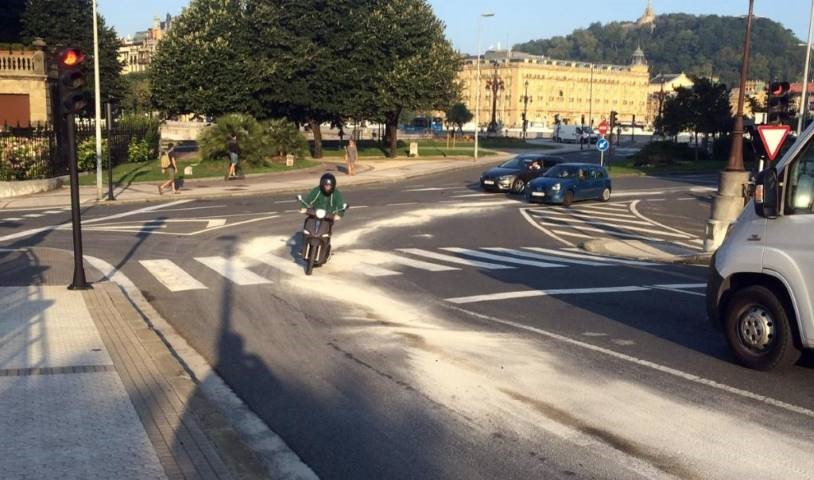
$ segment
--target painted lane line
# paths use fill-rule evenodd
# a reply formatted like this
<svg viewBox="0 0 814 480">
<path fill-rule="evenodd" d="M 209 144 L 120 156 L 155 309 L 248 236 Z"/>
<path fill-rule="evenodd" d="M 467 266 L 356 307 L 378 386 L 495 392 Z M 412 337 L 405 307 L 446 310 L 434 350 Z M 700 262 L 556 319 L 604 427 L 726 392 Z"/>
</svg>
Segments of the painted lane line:
<svg viewBox="0 0 814 480">
<path fill-rule="evenodd" d="M 195 200 L 181 200 L 164 204 L 156 205 L 122 213 L 83 221 L 83 225 L 85 225 L 131 216 L 163 209 L 169 207 L 188 203 Z M 46 232 L 54 231 L 64 225 L 67 225 L 71 222 L 66 222 L 61 224 L 52 225 L 45 227 L 31 229 L 0 237 L 0 242 L 5 242 L 35 235 Z"/>
<path fill-rule="evenodd" d="M 705 289 L 708 285 L 705 283 L 695 283 L 693 284 L 669 284 L 653 285 L 653 287 L 660 288 L 683 289 Z"/>
<path fill-rule="evenodd" d="M 46 214 L 58 214 L 62 213 L 62 210 L 49 210 L 44 212 Z"/>
<path fill-rule="evenodd" d="M 271 281 L 254 273 L 248 269 L 249 265 L 241 259 L 234 258 L 230 259 L 222 257 L 197 257 L 194 259 L 236 284 L 241 286 L 250 285 L 255 285 L 270 284 Z"/>
<path fill-rule="evenodd" d="M 10 217 L 12 218 L 8 218 L 0 220 L 0 222 L 18 222 L 23 220 L 23 218 L 17 217 Z"/>
<path fill-rule="evenodd" d="M 588 239 L 594 239 L 597 238 L 589 235 L 588 235 L 572 232 L 565 231 L 563 230 L 552 230 L 555 234 L 565 236 L 577 238 Z"/>
<path fill-rule="evenodd" d="M 651 266 L 655 263 L 620 259 L 580 253 L 569 252 L 561 250 L 548 249 L 540 247 L 524 247 L 524 250 L 530 250 L 532 251 L 573 258 L 601 262 L 608 262 L 617 264 L 621 264 L 639 266 Z"/>
<path fill-rule="evenodd" d="M 686 234 L 680 234 L 672 232 L 668 232 L 646 228 L 624 225 L 619 225 L 615 223 L 592 220 L 572 219 L 550 216 L 543 219 L 550 219 L 558 221 L 592 225 L 602 227 L 612 227 L 642 233 L 647 233 L 651 234 L 683 239 L 689 239 L 693 237 Z M 644 222 L 636 222 L 640 224 Z"/>
<path fill-rule="evenodd" d="M 601 354 L 632 364 L 643 367 L 713 389 L 775 407 L 793 413 L 805 416 L 814 419 L 814 410 L 809 409 L 717 382 L 713 380 L 667 366 L 578 340 L 540 328 L 475 312 L 451 305 L 445 305 L 450 309 L 473 317 L 536 334 L 549 339 L 574 346 L 579 348 Z"/>
<path fill-rule="evenodd" d="M 299 200 L 293 199 L 291 200 L 283 200 L 271 202 L 274 204 L 282 204 L 295 203 Z"/>
<path fill-rule="evenodd" d="M 687 197 L 689 198 L 680 198 L 675 201 L 689 201 L 698 200 L 698 199 L 691 197 Z"/>
<path fill-rule="evenodd" d="M 27 215 L 23 215 L 23 217 L 30 218 L 39 218 L 44 216 L 46 214 L 25 214 Z"/>
<path fill-rule="evenodd" d="M 469 194 L 457 195 L 450 196 L 450 198 L 465 198 L 482 197 L 493 196 L 493 194 L 489 193 L 477 193 L 473 194 Z"/>
<path fill-rule="evenodd" d="M 416 205 L 420 203 L 418 202 L 405 202 L 401 203 L 393 203 L 386 205 L 389 206 L 399 206 Z"/>
<path fill-rule="evenodd" d="M 564 239 L 553 231 L 546 228 L 541 225 L 534 219 L 530 213 L 530 209 L 522 209 L 522 207 L 519 211 L 522 217 L 531 225 L 538 230 L 542 232 L 546 235 L 565 245 L 576 248 L 576 244 Z"/>
<path fill-rule="evenodd" d="M 361 274 L 372 277 L 379 277 L 396 276 L 403 274 L 400 272 L 387 269 L 374 265 L 362 263 L 354 267 L 353 270 L 354 271 Z"/>
<path fill-rule="evenodd" d="M 410 267 L 415 269 L 433 272 L 456 271 L 460 270 L 459 268 L 455 267 L 418 260 L 394 254 L 387 254 L 381 264 L 395 264 Z M 361 250 L 362 253 L 371 251 Z M 381 255 L 380 251 L 375 253 Z"/>
<path fill-rule="evenodd" d="M 601 218 L 610 220 L 629 221 L 636 221 L 641 219 L 629 213 L 625 214 L 618 213 L 600 212 L 576 209 L 556 209 L 556 210 L 549 212 L 545 210 L 540 210 L 537 212 L 577 216 L 591 218 Z"/>
<path fill-rule="evenodd" d="M 302 268 L 293 258 L 285 258 L 274 255 L 270 253 L 259 253 L 257 254 L 253 254 L 246 257 L 241 257 L 244 262 L 248 264 L 252 264 L 261 263 L 287 274 L 294 275 L 299 275 L 303 274 Z"/>
<path fill-rule="evenodd" d="M 546 255 L 519 250 L 497 247 L 492 248 L 483 248 L 485 250 L 503 253 L 508 255 L 512 255 L 546 261 L 553 261 L 577 265 L 590 266 L 596 266 L 603 267 L 608 266 L 611 264 L 595 261 L 579 260 L 562 257 L 563 256 Z"/>
<path fill-rule="evenodd" d="M 608 218 L 603 214 L 598 216 L 589 214 L 577 213 L 571 213 L 570 215 L 565 212 L 546 212 L 544 215 L 542 212 L 535 215 L 541 218 L 548 217 L 562 219 L 578 219 L 582 222 L 587 221 L 593 221 L 604 220 L 628 224 L 644 226 L 652 226 L 652 223 L 641 221 L 635 217 L 631 216 L 624 219 Z"/>
<path fill-rule="evenodd" d="M 669 192 L 663 191 L 650 192 L 646 191 L 631 191 L 629 192 L 613 192 L 613 197 L 627 197 L 650 196 L 656 196 L 665 195 Z"/>
<path fill-rule="evenodd" d="M 227 221 L 226 219 L 221 218 L 217 219 L 213 219 L 208 221 L 206 229 L 212 229 L 212 228 L 221 226 L 226 225 Z"/>
<path fill-rule="evenodd" d="M 141 260 L 139 263 L 162 284 L 172 292 L 178 292 L 194 290 L 204 290 L 208 288 L 169 259 L 160 259 L 158 260 Z"/>
<path fill-rule="evenodd" d="M 630 207 L 631 212 L 635 215 L 643 220 L 651 222 L 653 225 L 678 233 L 685 235 L 691 239 L 696 237 L 683 231 L 656 221 L 645 216 L 639 212 L 637 207 L 640 202 L 635 200 Z"/>
<path fill-rule="evenodd" d="M 443 250 L 467 256 L 484 259 L 497 262 L 515 264 L 535 267 L 540 268 L 562 268 L 567 265 L 550 263 L 532 260 L 525 260 L 502 255 L 499 255 L 463 248 L 452 247 L 442 248 Z"/>
<path fill-rule="evenodd" d="M 662 239 L 632 234 L 628 233 L 611 231 L 611 230 L 588 227 L 584 227 L 573 225 L 552 222 L 548 219 L 546 226 L 554 228 L 571 228 L 583 232 L 596 233 L 605 234 L 614 237 L 627 238 L 650 241 L 662 241 Z"/>
<path fill-rule="evenodd" d="M 410 249 L 397 249 L 399 251 L 417 256 L 433 259 L 449 263 L 462 265 L 490 270 L 511 269 L 516 268 L 510 266 L 497 264 L 464 259 L 455 256 L 447 255 L 420 249 L 408 248 Z"/>
<path fill-rule="evenodd" d="M 403 190 L 403 192 L 422 192 L 441 191 L 448 190 L 448 188 L 440 187 L 426 187 L 424 188 L 418 188 Z"/>
<path fill-rule="evenodd" d="M 581 295 L 592 294 L 627 293 L 648 291 L 652 288 L 636 286 L 625 286 L 623 287 L 593 288 L 569 289 L 529 290 L 470 296 L 466 297 L 448 298 L 444 300 L 454 304 L 466 304 L 515 299 L 549 296 Z"/>
</svg>

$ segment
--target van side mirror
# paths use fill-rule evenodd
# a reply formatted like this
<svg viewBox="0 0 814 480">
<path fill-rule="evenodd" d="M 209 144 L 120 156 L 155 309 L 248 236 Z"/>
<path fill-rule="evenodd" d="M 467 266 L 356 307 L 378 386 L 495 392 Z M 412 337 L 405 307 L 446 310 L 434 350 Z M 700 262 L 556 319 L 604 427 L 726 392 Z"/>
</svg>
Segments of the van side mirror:
<svg viewBox="0 0 814 480">
<path fill-rule="evenodd" d="M 780 198 L 780 191 L 777 171 L 773 167 L 769 167 L 756 176 L 755 187 L 754 204 L 756 213 L 761 217 L 771 219 L 777 218 L 779 210 Z"/>
</svg>

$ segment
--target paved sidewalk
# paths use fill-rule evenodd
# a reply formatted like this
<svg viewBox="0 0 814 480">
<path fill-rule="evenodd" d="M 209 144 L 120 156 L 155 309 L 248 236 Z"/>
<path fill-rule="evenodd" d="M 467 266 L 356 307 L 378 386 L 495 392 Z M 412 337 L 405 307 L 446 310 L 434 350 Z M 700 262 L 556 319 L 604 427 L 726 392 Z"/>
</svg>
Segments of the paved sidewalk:
<svg viewBox="0 0 814 480">
<path fill-rule="evenodd" d="M 322 167 L 298 171 L 251 176 L 242 180 L 206 179 L 185 181 L 178 196 L 171 193 L 159 195 L 157 189 L 158 182 L 133 184 L 116 188 L 114 192 L 116 202 L 96 201 L 96 187 L 80 187 L 80 202 L 85 205 L 101 203 L 119 204 L 133 202 L 165 201 L 171 199 L 199 199 L 275 193 L 298 193 L 306 191 L 314 186 L 318 177 L 324 172 L 329 171 L 337 175 L 340 187 L 396 182 L 411 178 L 478 166 L 484 166 L 498 163 L 508 158 L 508 154 L 482 158 L 476 162 L 469 158 L 452 158 L 440 160 L 423 159 L 363 160 L 358 161 L 359 174 L 351 177 L 346 175 L 342 164 L 325 162 Z M 65 186 L 60 189 L 44 193 L 0 200 L 0 208 L 12 208 L 16 209 L 65 207 L 70 205 L 70 188 Z"/>
<path fill-rule="evenodd" d="M 0 478 L 49 480 L 212 479 L 312 479 L 316 478 L 275 435 L 257 421 L 235 396 L 221 393 L 219 399 L 212 401 L 213 386 L 221 392 L 228 388 L 193 361 L 187 347 L 157 313 L 129 297 L 123 286 L 101 280 L 104 274 L 89 264 L 86 268 L 94 289 L 85 291 L 69 291 L 63 284 L 71 273 L 69 252 L 45 248 L 0 250 L 0 430 Z M 243 426 L 233 422 L 236 413 Z"/>
</svg>

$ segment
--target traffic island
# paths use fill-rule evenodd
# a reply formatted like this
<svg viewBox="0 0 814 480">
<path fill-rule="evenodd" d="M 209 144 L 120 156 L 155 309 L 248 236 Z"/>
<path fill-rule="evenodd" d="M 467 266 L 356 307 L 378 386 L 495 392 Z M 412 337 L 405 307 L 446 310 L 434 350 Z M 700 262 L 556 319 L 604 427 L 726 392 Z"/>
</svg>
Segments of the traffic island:
<svg viewBox="0 0 814 480">
<path fill-rule="evenodd" d="M 711 258 L 711 253 L 703 253 L 670 243 L 664 242 L 649 242 L 637 240 L 603 239 L 585 241 L 579 246 L 585 251 L 593 254 L 639 261 L 646 261 L 660 263 L 697 265 L 708 265 Z"/>
</svg>

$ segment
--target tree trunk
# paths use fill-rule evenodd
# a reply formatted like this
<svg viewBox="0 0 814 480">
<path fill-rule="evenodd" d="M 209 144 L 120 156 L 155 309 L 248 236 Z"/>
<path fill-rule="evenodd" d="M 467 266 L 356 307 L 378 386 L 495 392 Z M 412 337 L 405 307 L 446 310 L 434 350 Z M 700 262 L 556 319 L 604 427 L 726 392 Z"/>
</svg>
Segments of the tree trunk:
<svg viewBox="0 0 814 480">
<path fill-rule="evenodd" d="M 699 147 L 698 142 L 698 131 L 694 132 L 695 143 L 694 154 L 694 161 L 697 163 L 699 159 L 699 155 L 698 148 Z"/>
<path fill-rule="evenodd" d="M 397 136 L 398 126 L 398 121 L 401 111 L 389 112 L 386 116 L 386 122 L 388 145 L 388 158 L 397 158 L 397 145 L 398 140 Z"/>
<path fill-rule="evenodd" d="M 312 157 L 316 159 L 320 159 L 323 157 L 322 150 L 322 144 L 321 125 L 319 121 L 315 120 L 309 120 L 309 124 L 311 128 L 313 136 L 314 142 L 313 152 Z"/>
</svg>

